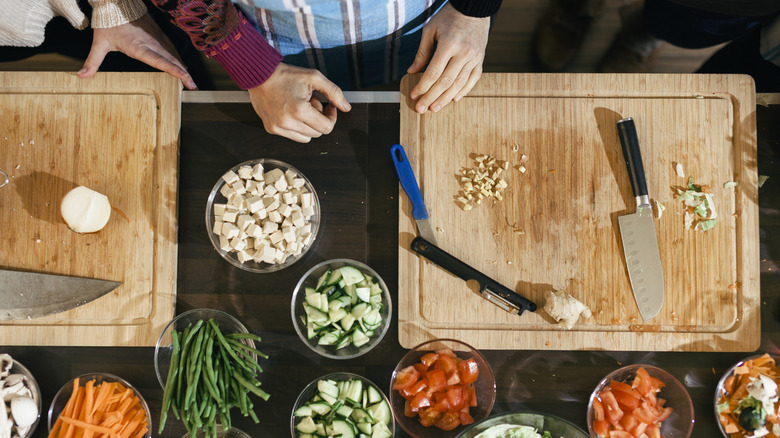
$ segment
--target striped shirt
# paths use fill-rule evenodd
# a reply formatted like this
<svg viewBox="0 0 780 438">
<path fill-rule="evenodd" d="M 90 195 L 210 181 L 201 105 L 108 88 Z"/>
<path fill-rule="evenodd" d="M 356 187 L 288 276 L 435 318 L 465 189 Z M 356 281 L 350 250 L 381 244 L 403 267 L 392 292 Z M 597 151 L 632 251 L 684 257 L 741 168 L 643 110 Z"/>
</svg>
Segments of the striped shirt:
<svg viewBox="0 0 780 438">
<path fill-rule="evenodd" d="M 418 48 L 422 27 L 448 0 L 240 0 L 237 8 L 228 0 L 152 0 L 153 4 L 170 16 L 173 23 L 187 32 L 196 47 L 219 62 L 240 88 L 249 89 L 262 83 L 271 75 L 283 56 L 286 63 L 317 69 L 342 88 L 347 90 L 385 83 L 398 79 L 410 65 Z M 494 14 L 501 5 L 501 0 L 449 0 L 454 8 L 467 15 L 482 17 Z"/>
</svg>

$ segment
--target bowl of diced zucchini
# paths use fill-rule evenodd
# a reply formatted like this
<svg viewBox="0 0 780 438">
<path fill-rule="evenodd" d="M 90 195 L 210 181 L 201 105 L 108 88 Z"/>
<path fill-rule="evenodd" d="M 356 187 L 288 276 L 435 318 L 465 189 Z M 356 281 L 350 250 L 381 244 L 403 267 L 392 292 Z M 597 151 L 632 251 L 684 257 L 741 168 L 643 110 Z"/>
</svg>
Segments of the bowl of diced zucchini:
<svg viewBox="0 0 780 438">
<path fill-rule="evenodd" d="M 294 405 L 290 423 L 292 438 L 304 438 L 323 436 L 390 438 L 395 434 L 395 423 L 387 396 L 370 380 L 352 373 L 340 372 L 323 376 L 309 383 L 300 394 Z"/>
<path fill-rule="evenodd" d="M 274 159 L 257 159 L 241 163 L 226 171 L 216 183 L 208 197 L 205 217 L 208 235 L 216 251 L 231 264 L 241 269 L 257 273 L 273 272 L 289 266 L 300 260 L 312 246 L 318 233 L 320 220 L 320 206 L 318 196 L 311 183 L 302 173 L 289 164 Z"/>
<path fill-rule="evenodd" d="M 379 343 L 384 336 L 390 324 L 392 305 L 388 288 L 377 272 L 363 263 L 348 259 L 333 259 L 318 264 L 305 273 L 296 285 L 291 302 L 291 314 L 296 331 L 304 343 L 312 350 L 325 357 L 336 359 L 350 359 L 366 353 Z"/>
</svg>

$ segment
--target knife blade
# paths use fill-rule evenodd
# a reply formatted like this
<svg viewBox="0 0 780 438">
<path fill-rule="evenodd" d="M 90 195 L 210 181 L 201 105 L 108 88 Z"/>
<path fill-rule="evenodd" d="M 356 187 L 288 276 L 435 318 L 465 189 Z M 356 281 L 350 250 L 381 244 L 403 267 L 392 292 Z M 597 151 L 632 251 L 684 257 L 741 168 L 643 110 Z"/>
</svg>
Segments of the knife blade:
<svg viewBox="0 0 780 438">
<path fill-rule="evenodd" d="M 533 312 L 537 308 L 536 304 L 513 291 L 465 263 L 423 238 L 418 236 L 411 242 L 411 249 L 445 270 L 466 281 L 473 280 L 478 281 L 480 288 L 480 294 L 483 298 L 508 312 L 519 316 L 526 310 Z"/>
<path fill-rule="evenodd" d="M 403 147 L 399 144 L 395 144 L 390 150 L 394 166 L 398 175 L 401 186 L 409 198 L 412 204 L 412 215 L 416 223 L 419 235 L 436 246 L 437 241 L 429 220 L 429 216 L 416 179 Z"/>
<path fill-rule="evenodd" d="M 36 318 L 72 309 L 96 299 L 117 288 L 123 283 L 114 281 L 22 271 L 4 269 L 0 269 L 0 320 L 12 320 Z"/>
<path fill-rule="evenodd" d="M 618 219 L 625 260 L 634 296 L 641 315 L 644 321 L 648 321 L 655 317 L 663 306 L 665 292 L 663 271 L 654 223 L 653 214 L 648 193 L 641 154 L 634 121 L 630 117 L 617 121 L 617 128 L 636 203 L 636 213 L 620 216 Z"/>
</svg>

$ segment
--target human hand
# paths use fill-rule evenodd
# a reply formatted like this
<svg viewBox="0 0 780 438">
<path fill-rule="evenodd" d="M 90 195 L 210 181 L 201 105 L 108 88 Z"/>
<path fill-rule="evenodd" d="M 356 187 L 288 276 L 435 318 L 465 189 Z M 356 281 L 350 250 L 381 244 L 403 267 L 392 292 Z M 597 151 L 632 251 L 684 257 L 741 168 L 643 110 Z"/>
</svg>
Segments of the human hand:
<svg viewBox="0 0 780 438">
<path fill-rule="evenodd" d="M 351 106 L 344 96 L 340 88 L 328 79 L 318 70 L 298 67 L 283 63 L 280 63 L 272 75 L 262 84 L 249 90 L 250 99 L 267 132 L 285 137 L 300 143 L 307 143 L 312 139 L 331 132 L 336 122 L 338 109 L 345 112 L 351 111 Z M 323 94 L 331 102 L 325 106 L 314 95 L 315 90 Z"/>
<path fill-rule="evenodd" d="M 421 114 L 430 109 L 436 112 L 452 101 L 457 102 L 471 90 L 481 76 L 490 25 L 490 17 L 479 18 L 466 16 L 447 3 L 431 19 L 423 29 L 420 45 L 414 61 L 406 72 L 416 73 L 427 67 L 418 84 L 411 90 L 410 98 L 417 100 L 416 111 Z"/>
<path fill-rule="evenodd" d="M 150 66 L 170 74 L 180 79 L 187 89 L 198 89 L 192 78 L 177 58 L 174 46 L 147 13 L 139 19 L 116 27 L 95 29 L 91 49 L 82 69 L 76 74 L 83 79 L 93 76 L 98 70 L 106 55 L 112 51 L 119 51 Z"/>
</svg>

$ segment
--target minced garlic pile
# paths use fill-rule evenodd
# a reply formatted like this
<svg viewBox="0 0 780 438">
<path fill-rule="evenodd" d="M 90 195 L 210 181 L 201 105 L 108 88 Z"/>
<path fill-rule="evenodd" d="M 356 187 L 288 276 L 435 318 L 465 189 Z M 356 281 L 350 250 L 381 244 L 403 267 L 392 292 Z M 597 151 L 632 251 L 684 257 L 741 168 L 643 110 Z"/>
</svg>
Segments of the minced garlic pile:
<svg viewBox="0 0 780 438">
<path fill-rule="evenodd" d="M 483 200 L 494 198 L 499 201 L 503 199 L 502 193 L 508 186 L 507 181 L 500 176 L 505 170 L 509 169 L 509 162 L 497 159 L 489 155 L 483 154 L 478 154 L 474 156 L 474 167 L 470 168 L 463 168 L 459 174 L 460 190 L 456 201 L 458 205 L 462 210 L 467 211 L 471 210 L 475 204 L 481 204 Z"/>
</svg>

